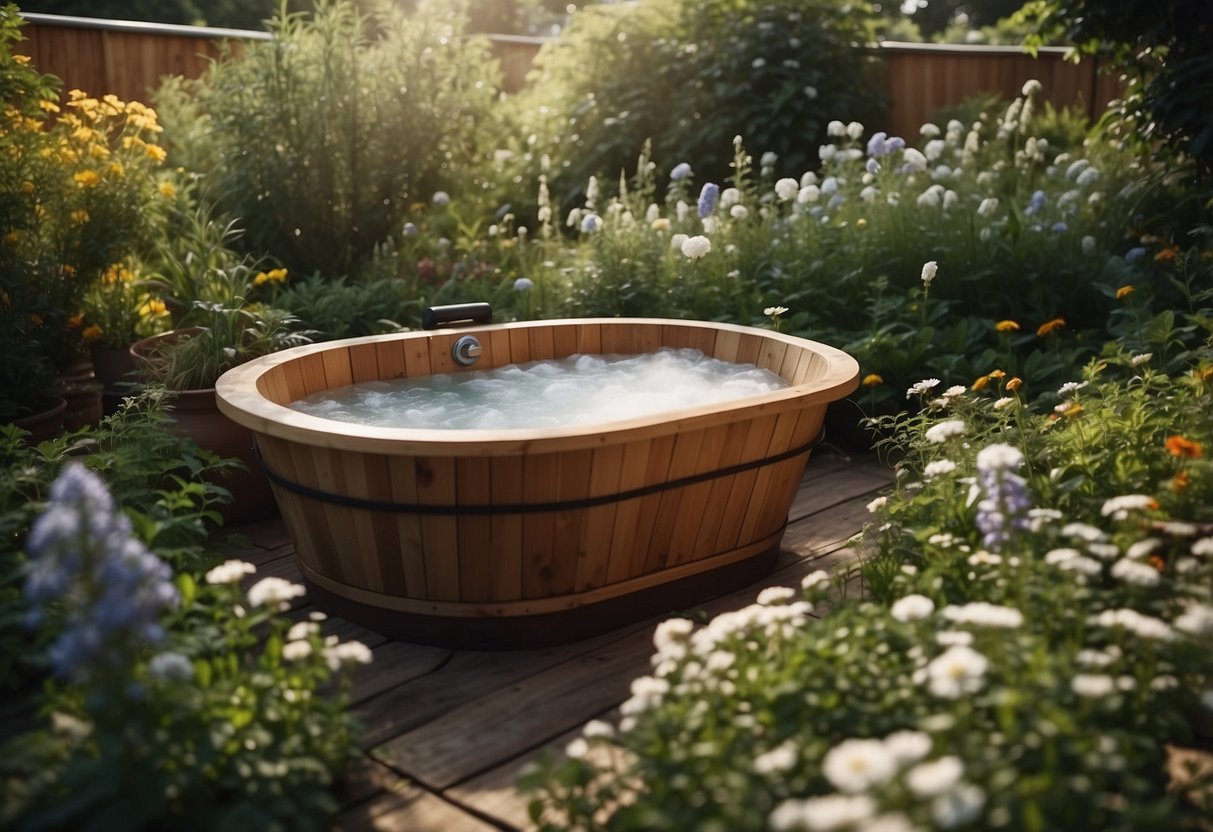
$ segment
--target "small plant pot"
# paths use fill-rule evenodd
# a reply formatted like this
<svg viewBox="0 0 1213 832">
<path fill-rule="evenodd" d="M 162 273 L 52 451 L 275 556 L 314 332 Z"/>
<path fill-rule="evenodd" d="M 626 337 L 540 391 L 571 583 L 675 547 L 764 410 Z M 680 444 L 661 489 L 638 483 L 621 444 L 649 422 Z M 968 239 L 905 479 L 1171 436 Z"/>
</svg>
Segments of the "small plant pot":
<svg viewBox="0 0 1213 832">
<path fill-rule="evenodd" d="M 91 351 L 94 376 L 101 387 L 102 408 L 105 415 L 110 415 L 117 411 L 124 398 L 132 394 L 135 384 L 135 365 L 129 346 L 117 347 L 106 347 L 94 346 Z"/>
<path fill-rule="evenodd" d="M 47 440 L 53 439 L 63 433 L 64 427 L 64 416 L 67 406 L 66 400 L 60 396 L 47 396 L 36 405 L 39 409 L 27 416 L 14 420 L 13 424 L 29 432 L 25 438 L 26 444 L 35 445 Z"/>
<path fill-rule="evenodd" d="M 96 381 L 92 361 L 86 358 L 68 368 L 66 372 L 58 379 L 58 393 L 67 401 L 64 416 L 64 430 L 74 431 L 86 426 L 97 426 L 103 414 L 103 407 L 101 387 Z"/>
</svg>

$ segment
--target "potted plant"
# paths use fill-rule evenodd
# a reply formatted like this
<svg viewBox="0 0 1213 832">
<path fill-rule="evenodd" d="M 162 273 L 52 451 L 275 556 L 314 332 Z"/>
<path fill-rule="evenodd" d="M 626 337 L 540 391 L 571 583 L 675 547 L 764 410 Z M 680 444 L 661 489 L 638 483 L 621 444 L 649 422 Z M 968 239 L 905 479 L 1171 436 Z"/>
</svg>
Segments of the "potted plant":
<svg viewBox="0 0 1213 832">
<path fill-rule="evenodd" d="M 289 313 L 268 305 L 247 300 L 256 286 L 270 272 L 258 272 L 248 259 L 223 272 L 226 299 L 194 300 L 191 311 L 183 318 L 184 326 L 137 341 L 129 349 L 144 381 L 163 385 L 176 395 L 173 414 L 174 430 L 222 456 L 238 458 L 245 463 L 246 470 L 219 483 L 232 491 L 233 501 L 222 513 L 229 524 L 264 518 L 276 510 L 269 484 L 253 458 L 251 431 L 228 419 L 216 406 L 214 384 L 221 374 L 243 362 L 281 349 L 310 342 L 312 333 L 295 329 L 299 320 Z"/>
</svg>

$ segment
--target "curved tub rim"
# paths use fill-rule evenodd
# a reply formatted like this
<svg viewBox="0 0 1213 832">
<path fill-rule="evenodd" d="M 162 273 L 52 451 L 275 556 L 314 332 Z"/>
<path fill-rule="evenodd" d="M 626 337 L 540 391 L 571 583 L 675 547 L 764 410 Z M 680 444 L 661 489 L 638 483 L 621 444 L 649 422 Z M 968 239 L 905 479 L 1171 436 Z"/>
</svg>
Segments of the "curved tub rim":
<svg viewBox="0 0 1213 832">
<path fill-rule="evenodd" d="M 634 439 L 678 433 L 720 423 L 753 418 L 835 401 L 848 395 L 859 387 L 859 363 L 843 350 L 815 341 L 768 330 L 726 323 L 662 318 L 575 318 L 504 323 L 448 329 L 372 335 L 307 344 L 260 357 L 227 371 L 216 383 L 215 391 L 220 410 L 234 421 L 262 434 L 335 450 L 396 455 L 494 456 L 583 450 Z M 258 390 L 257 379 L 281 364 L 326 350 L 414 338 L 428 338 L 534 327 L 603 324 L 614 325 L 682 326 L 713 329 L 777 340 L 801 348 L 810 348 L 828 363 L 824 372 L 813 380 L 769 393 L 698 407 L 674 409 L 639 418 L 570 426 L 565 428 L 462 430 L 371 427 L 311 416 L 271 401 Z"/>
</svg>

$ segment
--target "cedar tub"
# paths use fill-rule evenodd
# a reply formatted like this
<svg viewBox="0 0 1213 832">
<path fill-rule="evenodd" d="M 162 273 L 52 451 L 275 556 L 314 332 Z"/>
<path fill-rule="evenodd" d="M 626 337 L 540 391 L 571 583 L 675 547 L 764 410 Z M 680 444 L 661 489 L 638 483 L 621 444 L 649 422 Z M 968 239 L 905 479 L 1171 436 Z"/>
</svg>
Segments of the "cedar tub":
<svg viewBox="0 0 1213 832">
<path fill-rule="evenodd" d="M 857 389 L 859 365 L 849 355 L 826 345 L 765 330 L 725 324 L 648 319 L 582 319 L 505 324 L 374 336 L 301 346 L 252 361 L 227 372 L 215 386 L 220 409 L 251 430 L 307 582 L 318 605 L 391 636 L 407 640 L 483 648 L 533 646 L 577 639 L 624 623 L 685 607 L 753 582 L 770 570 L 811 449 L 820 437 L 827 405 Z M 579 354 L 636 354 L 664 347 L 691 347 L 722 360 L 755 364 L 780 375 L 792 386 L 772 393 L 632 420 L 556 429 L 446 430 L 364 427 L 302 414 L 285 406 L 312 393 L 358 382 L 461 371 L 451 353 L 455 341 L 473 334 L 483 347 L 475 369 Z"/>
</svg>

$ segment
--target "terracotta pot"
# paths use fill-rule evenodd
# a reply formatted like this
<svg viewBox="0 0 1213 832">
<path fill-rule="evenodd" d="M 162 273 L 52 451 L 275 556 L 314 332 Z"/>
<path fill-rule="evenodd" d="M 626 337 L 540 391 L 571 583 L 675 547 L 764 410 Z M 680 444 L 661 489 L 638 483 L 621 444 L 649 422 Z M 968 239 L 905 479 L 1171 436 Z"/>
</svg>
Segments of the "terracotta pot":
<svg viewBox="0 0 1213 832">
<path fill-rule="evenodd" d="M 94 346 L 91 351 L 94 375 L 96 380 L 101 386 L 102 409 L 105 415 L 110 415 L 116 411 L 125 397 L 132 395 L 135 388 L 135 364 L 130 352 L 130 347 L 102 347 Z"/>
<path fill-rule="evenodd" d="M 254 457 L 252 431 L 231 420 L 218 409 L 213 388 L 176 391 L 172 414 L 172 430 L 178 435 L 190 438 L 201 447 L 224 457 L 237 458 L 243 462 L 247 470 L 234 472 L 225 477 L 217 477 L 211 481 L 232 492 L 232 502 L 219 510 L 228 525 L 260 520 L 276 514 L 277 507 L 268 481 Z M 131 345 L 129 352 L 136 370 L 146 375 L 154 366 L 154 357 L 156 352 L 180 339 L 197 334 L 202 328 L 190 327 L 145 338 Z"/>
<path fill-rule="evenodd" d="M 66 401 L 63 426 L 65 430 L 74 431 L 86 426 L 97 426 L 103 414 L 103 409 L 101 388 L 95 380 L 93 364 L 90 359 L 85 358 L 68 368 L 57 381 L 59 393 Z"/>
<path fill-rule="evenodd" d="M 239 458 L 248 470 L 234 472 L 225 477 L 216 477 L 213 482 L 232 492 L 232 502 L 219 510 L 228 525 L 264 519 L 277 513 L 277 508 L 269 483 L 253 455 L 253 436 L 251 430 L 238 424 L 218 410 L 214 388 L 203 389 L 179 391 L 173 405 L 172 419 L 174 433 L 192 439 L 201 447 L 212 451 L 220 456 Z"/>
<path fill-rule="evenodd" d="M 33 445 L 54 438 L 62 434 L 64 427 L 64 414 L 68 403 L 61 396 L 47 396 L 42 403 L 42 409 L 24 417 L 14 420 L 13 424 L 28 431 L 29 435 L 25 438 L 26 444 Z"/>
</svg>

